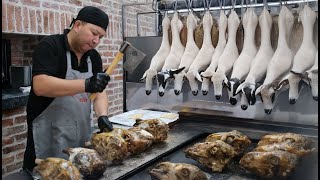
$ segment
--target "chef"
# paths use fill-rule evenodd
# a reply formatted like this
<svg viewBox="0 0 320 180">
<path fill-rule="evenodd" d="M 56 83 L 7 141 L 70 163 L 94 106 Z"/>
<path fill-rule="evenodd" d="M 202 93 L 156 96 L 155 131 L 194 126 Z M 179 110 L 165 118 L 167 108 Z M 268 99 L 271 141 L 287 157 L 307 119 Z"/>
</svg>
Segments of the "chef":
<svg viewBox="0 0 320 180">
<path fill-rule="evenodd" d="M 24 156 L 23 169 L 31 170 L 36 166 L 35 161 L 36 158 L 59 157 L 67 159 L 67 155 L 62 152 L 63 149 L 74 147 L 83 147 L 85 142 L 89 140 L 91 135 L 91 121 L 90 117 L 91 109 L 91 101 L 89 97 L 91 93 L 98 93 L 97 97 L 92 101 L 94 106 L 95 113 L 98 118 L 99 129 L 103 128 L 107 131 L 112 130 L 112 125 L 108 119 L 108 99 L 105 89 L 110 79 L 108 75 L 103 73 L 101 56 L 95 49 L 100 42 L 101 38 L 105 36 L 109 21 L 108 15 L 100 9 L 92 6 L 86 6 L 81 9 L 75 19 L 73 19 L 70 25 L 70 29 L 65 29 L 63 34 L 57 34 L 48 36 L 43 38 L 33 52 L 32 69 L 32 84 L 27 106 L 27 115 L 28 133 L 26 150 Z"/>
</svg>

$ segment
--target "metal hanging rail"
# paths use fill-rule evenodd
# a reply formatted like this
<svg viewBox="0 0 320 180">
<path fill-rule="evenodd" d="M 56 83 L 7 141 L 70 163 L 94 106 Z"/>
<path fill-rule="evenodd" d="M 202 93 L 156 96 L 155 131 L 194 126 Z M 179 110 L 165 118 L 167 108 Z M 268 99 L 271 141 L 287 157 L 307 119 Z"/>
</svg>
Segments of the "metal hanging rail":
<svg viewBox="0 0 320 180">
<path fill-rule="evenodd" d="M 253 3 L 251 4 L 245 5 L 237 4 L 239 5 L 234 5 L 234 7 L 231 5 L 221 6 L 223 7 L 218 6 L 214 7 L 210 7 L 209 10 L 218 10 L 220 9 L 227 10 L 235 8 L 233 9 L 240 9 L 244 7 L 263 7 L 265 6 L 264 3 L 256 3 L 258 4 Z M 266 3 L 268 7 L 278 7 L 282 2 L 282 5 L 292 5 L 305 3 L 309 2 L 308 3 L 318 2 L 318 0 L 295 0 L 291 1 L 273 2 L 268 2 Z M 179 12 L 188 12 L 188 10 L 186 7 L 179 9 L 178 7 L 177 10 Z M 194 12 L 195 11 L 204 11 L 204 8 L 202 7 L 200 8 L 192 8 Z M 163 9 L 162 11 L 166 11 L 168 13 L 173 13 L 176 11 L 174 10 Z M 316 8 L 316 11 L 318 11 L 318 8 Z M 160 11 L 162 10 L 160 9 L 159 9 Z"/>
</svg>

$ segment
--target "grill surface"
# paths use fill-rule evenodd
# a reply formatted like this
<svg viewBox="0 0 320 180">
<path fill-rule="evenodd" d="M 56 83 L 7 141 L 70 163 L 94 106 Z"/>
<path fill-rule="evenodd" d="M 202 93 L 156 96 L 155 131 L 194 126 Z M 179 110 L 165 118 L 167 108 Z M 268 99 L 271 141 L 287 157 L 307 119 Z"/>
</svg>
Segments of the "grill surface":
<svg viewBox="0 0 320 180">
<path fill-rule="evenodd" d="M 203 172 L 207 173 L 208 179 L 216 179 L 220 180 L 233 179 L 239 180 L 246 179 L 252 180 L 261 178 L 246 170 L 239 165 L 239 161 L 241 157 L 233 160 L 221 173 L 213 172 L 196 161 L 190 158 L 186 158 L 183 150 L 197 142 L 202 142 L 203 140 L 208 134 L 218 132 L 225 132 L 233 130 L 237 130 L 248 136 L 252 143 L 245 151 L 250 151 L 256 147 L 257 143 L 263 135 L 280 132 L 281 133 L 289 132 L 301 134 L 315 141 L 314 147 L 316 147 L 316 151 L 311 154 L 300 159 L 295 169 L 288 177 L 278 179 L 285 179 L 296 180 L 307 179 L 309 180 L 318 179 L 318 126 L 306 126 L 290 123 L 280 123 L 260 122 L 256 120 L 248 119 L 229 118 L 207 115 L 201 115 L 194 113 L 179 113 L 179 122 L 172 130 L 174 131 L 179 130 L 200 132 L 198 136 L 194 136 L 188 141 L 172 149 L 170 153 L 161 154 L 147 163 L 142 165 L 119 179 L 139 180 L 141 179 L 146 180 L 150 180 L 151 178 L 148 172 L 157 164 L 164 161 L 168 161 L 176 163 L 189 163 L 198 166 Z"/>
<path fill-rule="evenodd" d="M 178 163 L 188 163 L 196 165 L 206 173 L 207 173 L 209 179 L 216 179 L 220 180 L 231 179 L 258 179 L 260 178 L 242 168 L 238 163 L 240 159 L 234 159 L 229 166 L 225 168 L 223 172 L 219 173 L 215 173 L 210 170 L 191 158 L 186 158 L 183 150 L 195 143 L 200 142 L 210 133 L 225 132 L 233 130 L 237 130 L 248 136 L 253 143 L 246 151 L 249 151 L 256 147 L 256 143 L 260 140 L 263 135 L 280 132 L 289 132 L 301 134 L 316 141 L 315 147 L 318 147 L 318 126 L 308 126 L 296 125 L 292 123 L 279 123 L 261 122 L 249 119 L 241 119 L 212 116 L 202 116 L 198 114 L 188 113 L 179 113 L 179 122 L 170 128 L 168 139 L 163 143 L 152 145 L 150 149 L 138 155 L 125 159 L 123 164 L 117 165 L 108 164 L 108 167 L 101 179 L 106 179 L 111 180 L 115 179 L 120 180 L 150 180 L 151 178 L 148 173 L 158 162 L 167 161 Z M 289 177 L 281 179 L 297 180 L 306 179 L 310 180 L 317 179 L 318 175 L 318 149 L 316 152 L 300 160 L 293 173 Z"/>
<path fill-rule="evenodd" d="M 199 163 L 195 160 L 185 157 L 185 153 L 183 151 L 188 147 L 194 144 L 194 143 L 203 142 L 205 137 L 209 134 L 205 133 L 197 139 L 190 143 L 182 147 L 171 154 L 163 157 L 159 160 L 155 162 L 150 166 L 144 168 L 139 172 L 135 175 L 128 179 L 131 180 L 141 180 L 139 179 L 147 180 L 151 180 L 151 176 L 147 173 L 157 164 L 161 162 L 167 161 L 175 163 L 186 163 L 194 165 L 198 167 L 207 174 L 208 179 L 216 180 L 220 180 L 235 179 L 240 180 L 244 179 L 249 180 L 261 179 L 261 178 L 246 170 L 239 165 L 239 161 L 241 157 L 234 158 L 227 167 L 226 166 L 222 172 L 213 172 L 208 168 Z M 288 177 L 284 178 L 278 178 L 283 179 L 297 180 L 306 179 L 310 180 L 317 179 L 318 152 L 314 152 L 300 159 L 295 169 Z M 251 139 L 252 143 L 246 150 L 246 152 L 253 150 L 256 146 L 259 139 Z M 245 135 L 247 133 L 242 131 Z"/>
</svg>

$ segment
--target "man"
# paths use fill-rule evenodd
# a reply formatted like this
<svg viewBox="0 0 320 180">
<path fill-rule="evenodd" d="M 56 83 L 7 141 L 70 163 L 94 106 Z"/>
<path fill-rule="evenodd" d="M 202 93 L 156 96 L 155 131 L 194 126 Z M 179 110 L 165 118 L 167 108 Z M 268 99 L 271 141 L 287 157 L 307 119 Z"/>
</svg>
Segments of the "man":
<svg viewBox="0 0 320 180">
<path fill-rule="evenodd" d="M 105 127 L 107 131 L 112 130 L 112 125 L 108 119 L 108 99 L 105 90 L 110 78 L 107 74 L 103 73 L 101 57 L 95 49 L 100 42 L 100 39 L 105 36 L 107 27 L 109 22 L 108 15 L 101 10 L 95 7 L 88 6 L 81 9 L 78 14 L 76 19 L 71 22 L 71 30 L 68 29 L 64 30 L 64 34 L 51 35 L 42 39 L 33 54 L 33 75 L 31 89 L 27 106 L 27 112 L 28 134 L 26 151 L 25 151 L 23 168 L 31 170 L 36 166 L 35 161 L 36 157 L 42 159 L 49 157 L 54 157 L 69 158 L 61 150 L 72 147 L 83 147 L 85 142 L 89 140 L 91 135 L 91 125 L 90 121 L 91 103 L 89 97 L 91 93 L 98 93 L 97 97 L 93 100 L 94 109 L 98 119 L 99 128 Z"/>
</svg>

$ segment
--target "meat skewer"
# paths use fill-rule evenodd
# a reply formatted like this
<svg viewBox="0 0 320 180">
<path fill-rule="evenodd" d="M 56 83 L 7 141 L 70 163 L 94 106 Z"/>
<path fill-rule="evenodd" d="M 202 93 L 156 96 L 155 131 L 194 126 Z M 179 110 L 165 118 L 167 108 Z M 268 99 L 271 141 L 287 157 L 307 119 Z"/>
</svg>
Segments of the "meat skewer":
<svg viewBox="0 0 320 180">
<path fill-rule="evenodd" d="M 145 91 L 148 96 L 151 92 L 152 88 L 152 83 L 153 79 L 159 71 L 160 71 L 164 64 L 165 60 L 167 57 L 170 51 L 169 36 L 170 20 L 166 12 L 164 19 L 162 21 L 162 27 L 163 31 L 161 44 L 160 47 L 157 52 L 153 57 L 151 60 L 151 63 L 148 69 L 149 70 L 146 70 L 141 79 L 141 80 L 146 79 L 145 90 Z"/>
<path fill-rule="evenodd" d="M 220 10 L 219 25 L 219 38 L 218 43 L 216 47 L 212 56 L 210 65 L 209 66 L 205 71 L 201 73 L 201 76 L 204 77 L 203 80 L 201 89 L 204 96 L 205 95 L 208 93 L 210 82 L 211 84 L 210 80 L 212 76 L 213 72 L 215 72 L 217 68 L 219 59 L 226 45 L 227 40 L 226 39 L 226 32 L 228 21 L 228 20 L 223 10 Z"/>
</svg>

